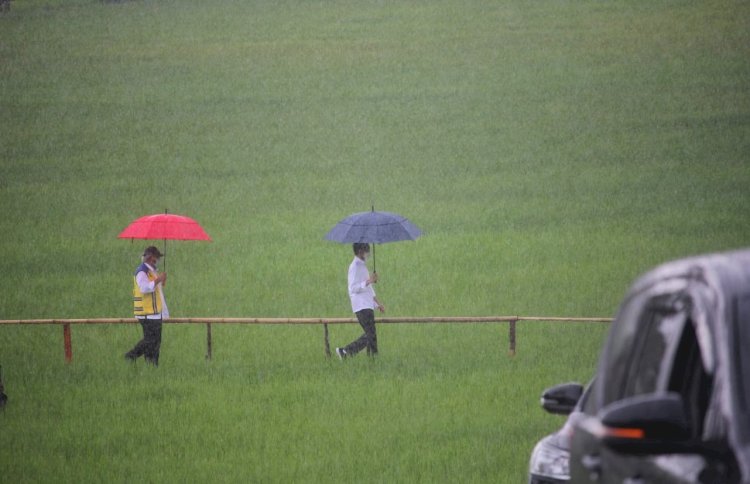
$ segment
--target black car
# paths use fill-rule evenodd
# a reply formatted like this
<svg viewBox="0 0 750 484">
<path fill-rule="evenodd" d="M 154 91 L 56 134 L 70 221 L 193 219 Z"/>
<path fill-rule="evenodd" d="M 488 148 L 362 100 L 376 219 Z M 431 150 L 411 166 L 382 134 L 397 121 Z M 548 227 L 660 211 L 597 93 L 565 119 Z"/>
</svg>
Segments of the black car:
<svg viewBox="0 0 750 484">
<path fill-rule="evenodd" d="M 570 451 L 571 483 L 750 483 L 750 250 L 683 259 L 665 264 L 649 272 L 635 282 L 620 307 L 600 356 L 595 387 L 582 409 L 584 415 L 575 422 Z"/>
<path fill-rule="evenodd" d="M 566 421 L 562 428 L 540 440 L 534 447 L 529 464 L 529 484 L 553 484 L 566 483 L 570 481 L 569 462 L 570 441 L 575 423 L 582 415 L 581 409 L 587 400 L 592 388 L 591 383 L 585 389 L 580 383 L 567 383 L 552 387 L 544 391 L 541 398 L 542 407 L 549 413 L 567 415 Z"/>
</svg>

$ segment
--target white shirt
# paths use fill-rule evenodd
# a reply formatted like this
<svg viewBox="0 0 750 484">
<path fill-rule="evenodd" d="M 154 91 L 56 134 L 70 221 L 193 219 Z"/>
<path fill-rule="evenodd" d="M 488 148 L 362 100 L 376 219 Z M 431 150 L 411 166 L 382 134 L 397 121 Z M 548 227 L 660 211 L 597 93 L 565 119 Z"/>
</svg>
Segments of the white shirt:
<svg viewBox="0 0 750 484">
<path fill-rule="evenodd" d="M 365 262 L 356 256 L 349 267 L 348 274 L 348 290 L 351 302 L 353 312 L 357 312 L 364 309 L 374 309 L 378 306 L 375 301 L 375 292 L 373 286 L 366 283 L 369 278 L 369 272 Z"/>
<path fill-rule="evenodd" d="M 138 285 L 139 289 L 143 294 L 155 292 L 157 284 L 153 281 L 149 280 L 146 272 L 142 271 L 136 275 L 136 282 Z M 147 319 L 169 319 L 169 313 L 164 294 L 163 285 L 159 293 L 160 295 L 162 310 L 161 314 L 149 315 L 146 316 Z M 145 264 L 151 272 L 156 272 L 155 268 L 146 262 Z"/>
</svg>

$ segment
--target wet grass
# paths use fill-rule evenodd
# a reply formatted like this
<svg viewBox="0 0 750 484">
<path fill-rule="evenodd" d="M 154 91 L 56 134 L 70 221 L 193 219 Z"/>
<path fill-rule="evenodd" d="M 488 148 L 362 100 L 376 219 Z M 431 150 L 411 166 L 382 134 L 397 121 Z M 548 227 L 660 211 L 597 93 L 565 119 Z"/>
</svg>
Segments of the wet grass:
<svg viewBox="0 0 750 484">
<path fill-rule="evenodd" d="M 59 328 L 3 328 L 3 342 L 16 341 L 19 347 L 3 349 L 11 364 L 5 375 L 10 404 L 2 415 L 4 435 L 14 436 L 2 456 L 7 473 L 22 482 L 57 482 L 155 480 L 172 482 L 227 481 L 317 482 L 338 479 L 361 482 L 450 480 L 452 476 L 470 481 L 495 482 L 523 475 L 531 442 L 559 424 L 559 419 L 543 414 L 536 404 L 541 388 L 556 382 L 587 378 L 606 325 L 562 325 L 530 323 L 519 328 L 520 353 L 514 358 L 508 358 L 505 326 L 381 326 L 380 337 L 385 350 L 377 361 L 360 358 L 344 363 L 324 359 L 320 328 L 275 328 L 213 327 L 216 350 L 213 362 L 204 361 L 203 327 L 167 326 L 160 369 L 126 364 L 112 353 L 128 346 L 137 338 L 136 328 L 74 328 L 75 362 L 66 366 L 62 360 Z M 333 330 L 334 339 L 350 338 L 354 332 L 344 327 Z M 33 350 L 45 344 L 51 352 L 47 356 Z M 575 346 L 579 351 L 564 351 L 561 346 Z"/>
<path fill-rule="evenodd" d="M 611 316 L 633 277 L 665 259 L 747 246 L 750 178 L 749 6 L 740 1 L 621 3 L 585 2 L 335 2 L 18 0 L 0 19 L 0 318 L 129 317 L 130 274 L 145 243 L 115 239 L 133 218 L 166 210 L 198 219 L 214 243 L 168 243 L 168 298 L 173 316 L 348 317 L 344 280 L 351 249 L 323 241 L 324 233 L 345 215 L 374 207 L 403 214 L 426 232 L 418 242 L 377 246 L 378 293 L 392 316 L 508 315 Z M 340 363 L 324 359 L 320 327 L 214 327 L 214 361 L 205 362 L 205 328 L 167 325 L 160 369 L 124 366 L 120 356 L 138 339 L 138 327 L 73 327 L 74 364 L 64 365 L 60 327 L 0 327 L 0 356 L 11 404 L 0 417 L 3 475 L 14 481 L 196 481 L 521 482 L 532 443 L 561 422 L 536 406 L 540 390 L 559 381 L 588 379 L 606 326 L 525 322 L 519 328 L 517 357 L 508 358 L 506 326 L 381 326 L 382 358 Z M 352 325 L 331 328 L 332 345 L 346 343 L 358 333 Z"/>
</svg>

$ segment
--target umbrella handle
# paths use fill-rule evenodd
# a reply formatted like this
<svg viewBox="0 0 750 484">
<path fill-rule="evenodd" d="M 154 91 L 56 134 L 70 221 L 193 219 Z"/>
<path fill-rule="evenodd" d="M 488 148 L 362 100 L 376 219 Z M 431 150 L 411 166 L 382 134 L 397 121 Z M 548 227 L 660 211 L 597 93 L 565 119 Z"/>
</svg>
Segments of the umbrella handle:
<svg viewBox="0 0 750 484">
<path fill-rule="evenodd" d="M 164 262 L 163 269 L 165 273 L 166 271 L 166 264 L 167 244 L 167 240 L 165 237 L 164 242 Z M 165 215 L 169 214 L 168 213 L 168 209 L 166 207 L 164 211 Z"/>
</svg>

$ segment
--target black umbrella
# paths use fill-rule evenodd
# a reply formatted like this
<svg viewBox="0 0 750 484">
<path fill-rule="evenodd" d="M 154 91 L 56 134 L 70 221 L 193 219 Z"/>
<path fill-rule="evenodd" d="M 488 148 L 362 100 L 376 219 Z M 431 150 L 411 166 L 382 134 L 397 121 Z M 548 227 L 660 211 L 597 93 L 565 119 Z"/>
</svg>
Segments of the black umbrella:
<svg viewBox="0 0 750 484">
<path fill-rule="evenodd" d="M 324 238 L 328 240 L 343 243 L 373 243 L 373 271 L 375 271 L 375 255 L 374 244 L 417 239 L 421 234 L 421 230 L 404 217 L 395 213 L 375 211 L 373 206 L 372 211 L 356 213 L 347 217 L 336 224 Z"/>
</svg>

